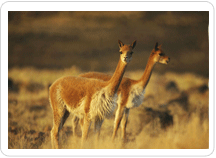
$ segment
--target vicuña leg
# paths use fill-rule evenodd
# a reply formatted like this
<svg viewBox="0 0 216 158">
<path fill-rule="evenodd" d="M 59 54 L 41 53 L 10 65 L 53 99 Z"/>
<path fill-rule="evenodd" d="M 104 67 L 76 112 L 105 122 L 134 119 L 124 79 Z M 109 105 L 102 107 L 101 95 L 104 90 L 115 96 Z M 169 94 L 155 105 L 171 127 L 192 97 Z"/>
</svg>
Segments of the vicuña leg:
<svg viewBox="0 0 216 158">
<path fill-rule="evenodd" d="M 83 148 L 84 143 L 86 140 L 88 135 L 88 131 L 90 127 L 91 123 L 91 122 L 88 116 L 86 116 L 88 115 L 84 116 L 83 121 L 82 133 L 82 137 L 81 148 Z"/>
<path fill-rule="evenodd" d="M 126 128 L 128 120 L 129 112 L 130 109 L 129 108 L 125 108 L 125 109 L 122 119 L 121 123 L 122 135 L 122 139 L 125 140 L 126 138 Z"/>
<path fill-rule="evenodd" d="M 99 118 L 100 117 L 96 117 L 95 120 L 94 129 L 97 134 L 97 139 L 98 139 L 100 135 L 100 131 L 102 124 L 104 120 Z"/>
<path fill-rule="evenodd" d="M 53 114 L 54 114 L 54 118 L 53 127 L 51 131 L 51 138 L 52 148 L 54 149 L 58 149 L 59 147 L 59 133 L 63 126 L 65 122 L 69 115 L 69 113 L 65 108 L 64 110 L 60 111 L 62 110 L 57 111 L 56 109 Z"/>
<path fill-rule="evenodd" d="M 83 131 L 83 129 L 84 119 L 82 118 L 81 120 L 79 117 L 79 124 L 81 128 L 81 131 Z"/>
<path fill-rule="evenodd" d="M 114 140 L 118 129 L 121 121 L 122 119 L 123 113 L 125 108 L 119 105 L 118 106 L 115 116 L 116 114 L 114 124 L 114 128 L 112 138 L 112 140 Z"/>
<path fill-rule="evenodd" d="M 75 136 L 77 135 L 76 131 L 77 133 L 78 122 L 79 124 L 79 118 L 75 116 L 73 116 L 72 119 L 72 125 L 73 135 Z M 82 127 L 81 126 L 81 128 L 82 128 Z"/>
</svg>

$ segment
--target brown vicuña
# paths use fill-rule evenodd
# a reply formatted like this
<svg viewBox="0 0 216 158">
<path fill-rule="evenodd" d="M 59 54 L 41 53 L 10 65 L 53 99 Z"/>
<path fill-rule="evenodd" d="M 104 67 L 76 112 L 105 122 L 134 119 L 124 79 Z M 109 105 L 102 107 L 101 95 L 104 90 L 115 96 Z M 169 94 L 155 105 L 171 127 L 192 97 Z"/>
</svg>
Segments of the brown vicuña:
<svg viewBox="0 0 216 158">
<path fill-rule="evenodd" d="M 49 99 L 53 112 L 53 127 L 51 131 L 51 138 L 52 148 L 59 148 L 59 132 L 62 128 L 64 124 L 70 113 L 72 113 L 77 117 L 83 120 L 82 129 L 82 139 L 81 148 L 83 145 L 83 143 L 87 136 L 91 121 L 94 119 L 97 120 L 102 120 L 113 112 L 116 106 L 117 96 L 118 89 L 127 65 L 132 58 L 132 50 L 136 44 L 136 40 L 130 45 L 124 45 L 119 39 L 118 43 L 120 48 L 120 58 L 116 69 L 113 75 L 109 80 L 105 81 L 98 79 L 69 76 L 67 77 L 63 77 L 55 81 L 51 86 L 49 90 Z"/>
<path fill-rule="evenodd" d="M 118 91 L 118 99 L 117 104 L 118 102 L 118 107 L 115 114 L 114 128 L 112 137 L 113 141 L 115 137 L 119 126 L 121 121 L 122 135 L 122 139 L 125 140 L 126 136 L 126 127 L 128 120 L 129 112 L 130 108 L 137 107 L 143 102 L 144 96 L 144 91 L 148 83 L 153 69 L 156 63 L 167 64 L 170 60 L 169 56 L 165 56 L 165 55 L 161 48 L 161 44 L 159 47 L 157 42 L 156 43 L 154 48 L 151 53 L 147 63 L 146 67 L 142 76 L 139 80 L 133 80 L 125 77 L 123 78 Z M 111 78 L 111 76 L 107 74 L 95 72 L 90 72 L 80 75 L 80 76 L 88 78 L 95 78 L 107 81 Z M 97 131 L 99 131 L 101 126 L 101 122 L 98 122 L 96 119 L 95 125 L 99 127 L 95 127 Z M 74 129 L 73 133 L 75 133 L 75 129 L 77 125 L 77 123 L 73 123 Z M 100 126 L 97 125 L 100 124 Z"/>
</svg>

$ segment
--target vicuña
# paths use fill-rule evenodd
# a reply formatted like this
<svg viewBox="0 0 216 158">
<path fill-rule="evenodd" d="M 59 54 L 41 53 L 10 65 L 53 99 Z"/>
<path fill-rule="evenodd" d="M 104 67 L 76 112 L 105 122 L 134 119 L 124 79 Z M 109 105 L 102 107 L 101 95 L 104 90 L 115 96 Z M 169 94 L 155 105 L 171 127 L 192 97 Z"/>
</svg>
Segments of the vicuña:
<svg viewBox="0 0 216 158">
<path fill-rule="evenodd" d="M 77 117 L 83 120 L 82 131 L 82 141 L 81 146 L 83 146 L 83 142 L 86 140 L 91 121 L 94 119 L 97 120 L 102 120 L 113 112 L 116 106 L 117 94 L 119 86 L 126 68 L 129 62 L 131 61 L 133 52 L 132 51 L 136 44 L 136 40 L 130 45 L 125 45 L 119 40 L 118 42 L 120 50 L 120 58 L 116 69 L 113 75 L 109 80 L 105 81 L 96 78 L 96 76 L 90 79 L 90 78 L 79 77 L 69 76 L 58 79 L 50 86 L 49 93 L 49 99 L 53 112 L 53 127 L 51 131 L 51 138 L 52 148 L 59 148 L 59 132 L 62 128 L 64 124 L 70 113 L 72 113 Z"/>
</svg>

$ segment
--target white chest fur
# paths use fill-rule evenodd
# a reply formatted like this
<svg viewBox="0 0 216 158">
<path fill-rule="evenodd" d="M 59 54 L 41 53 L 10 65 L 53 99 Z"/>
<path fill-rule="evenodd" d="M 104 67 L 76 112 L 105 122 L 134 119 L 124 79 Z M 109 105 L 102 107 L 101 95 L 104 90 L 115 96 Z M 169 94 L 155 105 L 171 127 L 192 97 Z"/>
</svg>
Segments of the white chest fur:
<svg viewBox="0 0 216 158">
<path fill-rule="evenodd" d="M 127 108 L 132 108 L 137 107 L 141 104 L 142 104 L 144 98 L 145 88 L 144 90 L 141 86 L 140 87 L 138 83 L 137 85 L 133 85 L 131 88 L 131 90 L 130 90 L 128 99 L 126 105 Z"/>
<path fill-rule="evenodd" d="M 114 96 L 110 96 L 110 94 L 108 88 L 109 87 L 105 87 L 103 88 L 97 92 L 92 96 L 92 100 L 90 106 L 90 117 L 92 118 L 96 116 L 97 116 L 102 119 L 104 119 L 104 117 L 109 117 L 114 111 L 117 104 L 117 92 Z"/>
</svg>

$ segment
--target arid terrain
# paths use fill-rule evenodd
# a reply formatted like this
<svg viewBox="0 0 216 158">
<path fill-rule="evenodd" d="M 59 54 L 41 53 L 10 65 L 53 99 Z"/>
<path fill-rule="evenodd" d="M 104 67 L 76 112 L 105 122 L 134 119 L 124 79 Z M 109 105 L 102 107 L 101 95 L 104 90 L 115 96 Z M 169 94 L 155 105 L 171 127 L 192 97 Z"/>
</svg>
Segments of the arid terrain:
<svg viewBox="0 0 216 158">
<path fill-rule="evenodd" d="M 140 107 L 131 109 L 127 129 L 127 141 L 123 143 L 120 137 L 120 130 L 118 131 L 116 140 L 112 143 L 111 138 L 113 127 L 114 116 L 109 119 L 106 119 L 102 125 L 100 139 L 97 140 L 92 125 L 89 134 L 89 138 L 85 148 L 96 149 L 174 149 L 204 149 L 209 148 L 209 101 L 208 78 L 206 78 L 189 73 L 179 74 L 171 72 L 163 74 L 153 73 L 146 90 L 144 101 Z M 30 68 L 13 68 L 9 70 L 8 119 L 8 149 L 51 149 L 50 135 L 50 131 L 52 127 L 52 111 L 48 99 L 48 87 L 54 80 L 62 76 L 71 75 L 76 76 L 84 72 L 80 71 L 77 67 L 72 67 L 68 69 L 60 70 L 41 70 Z M 79 128 L 77 136 L 73 136 L 70 117 L 69 117 L 60 133 L 61 148 L 72 149 L 80 148 L 81 132 Z M 134 71 L 132 72 L 127 72 L 126 76 L 134 79 L 138 79 L 142 75 L 142 71 Z"/>
</svg>

